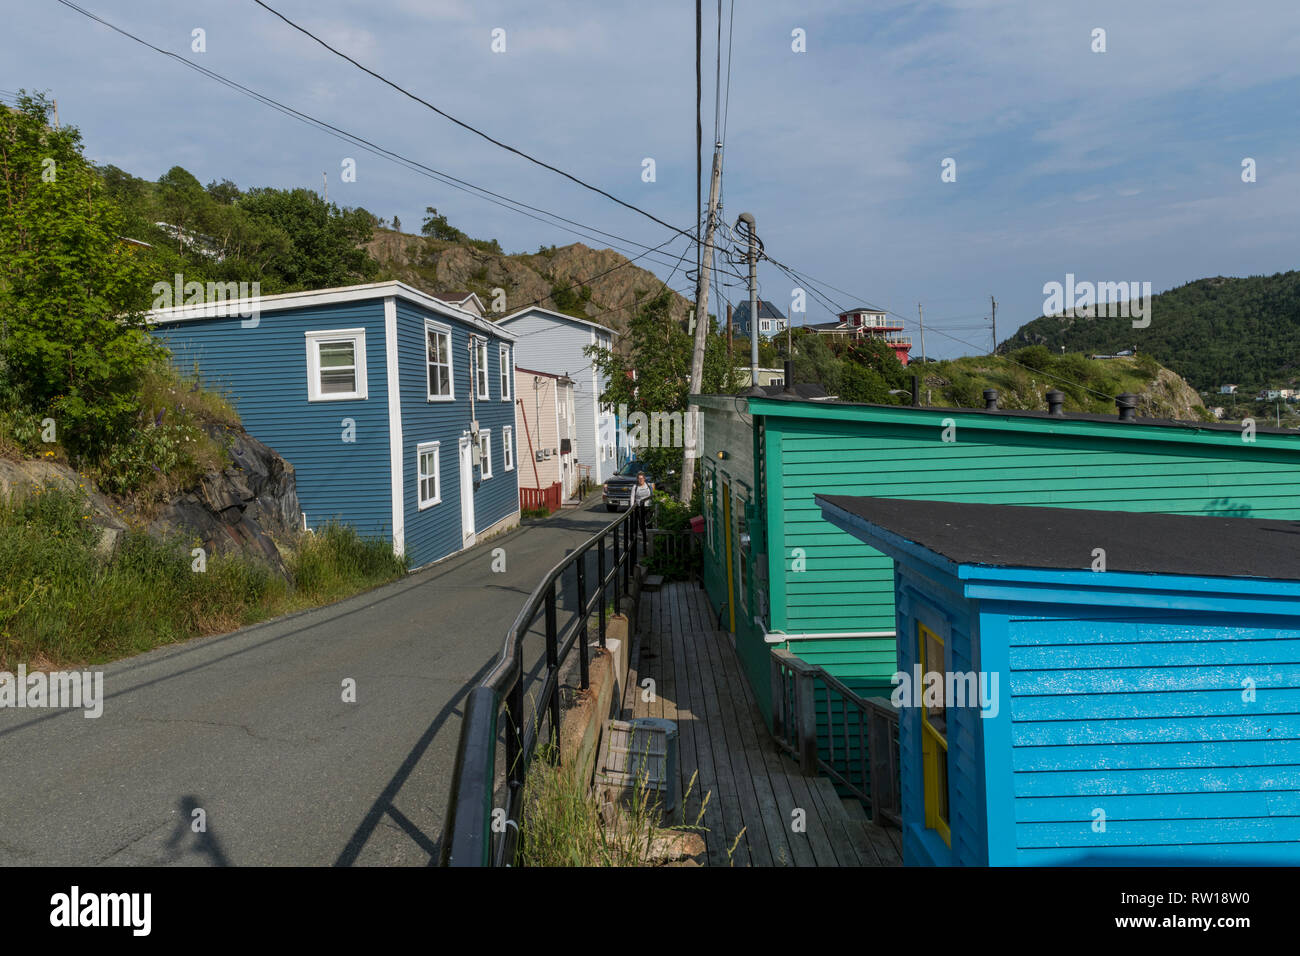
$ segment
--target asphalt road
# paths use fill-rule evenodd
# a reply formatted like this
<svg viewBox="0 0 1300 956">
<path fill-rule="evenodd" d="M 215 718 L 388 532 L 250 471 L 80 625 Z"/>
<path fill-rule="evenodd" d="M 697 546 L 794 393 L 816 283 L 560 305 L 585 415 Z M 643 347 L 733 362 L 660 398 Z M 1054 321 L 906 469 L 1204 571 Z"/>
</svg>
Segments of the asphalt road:
<svg viewBox="0 0 1300 956">
<path fill-rule="evenodd" d="M 0 865 L 426 865 L 435 860 L 459 734 L 462 695 L 486 674 L 523 602 L 549 568 L 614 517 L 599 505 L 530 524 L 388 586 L 324 608 L 151 652 L 105 667 L 103 716 L 87 720 L 79 710 L 0 709 Z M 492 550 L 505 548 L 506 572 L 492 573 Z M 356 703 L 344 703 L 342 685 L 347 677 L 356 680 Z M 195 809 L 202 810 L 207 832 L 194 832 Z"/>
</svg>

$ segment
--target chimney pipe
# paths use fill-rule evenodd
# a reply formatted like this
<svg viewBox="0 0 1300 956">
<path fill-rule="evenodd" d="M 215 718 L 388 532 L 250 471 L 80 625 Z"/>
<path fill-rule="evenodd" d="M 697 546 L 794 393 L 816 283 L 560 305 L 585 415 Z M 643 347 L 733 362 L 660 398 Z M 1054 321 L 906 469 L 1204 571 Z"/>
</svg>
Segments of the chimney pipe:
<svg viewBox="0 0 1300 956">
<path fill-rule="evenodd" d="M 913 375 L 911 388 L 912 392 L 912 403 L 913 407 L 920 407 L 920 399 L 919 376 Z"/>
<path fill-rule="evenodd" d="M 792 395 L 796 394 L 792 377 L 793 369 L 793 363 L 791 359 L 784 360 L 784 393 Z"/>
<path fill-rule="evenodd" d="M 997 409 L 999 394 L 996 389 L 991 388 L 983 390 L 983 395 L 985 402 L 985 409 L 990 410 Z"/>
<path fill-rule="evenodd" d="M 1065 394 L 1058 390 L 1053 389 L 1046 393 L 1049 414 L 1053 416 L 1064 416 L 1064 412 L 1063 407 L 1065 398 Z"/>
<path fill-rule="evenodd" d="M 1136 396 L 1131 393 L 1123 393 L 1117 396 L 1116 401 L 1119 412 L 1119 420 L 1132 422 L 1136 420 Z"/>
</svg>

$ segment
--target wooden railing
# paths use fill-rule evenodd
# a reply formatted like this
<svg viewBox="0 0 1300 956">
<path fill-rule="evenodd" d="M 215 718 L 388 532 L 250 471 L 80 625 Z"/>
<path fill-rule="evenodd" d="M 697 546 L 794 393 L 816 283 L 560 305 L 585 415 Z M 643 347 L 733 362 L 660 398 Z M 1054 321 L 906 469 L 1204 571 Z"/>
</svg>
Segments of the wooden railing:
<svg viewBox="0 0 1300 956">
<path fill-rule="evenodd" d="M 519 488 L 521 510 L 535 510 L 543 507 L 552 513 L 560 509 L 562 504 L 562 485 L 559 481 L 548 487 L 540 489 L 524 487 Z"/>
<path fill-rule="evenodd" d="M 779 745 L 799 761 L 803 774 L 812 776 L 821 771 L 867 806 L 875 823 L 887 821 L 901 827 L 901 808 L 898 745 L 898 711 L 886 697 L 863 698 L 825 670 L 779 648 L 772 649 L 773 733 Z"/>
</svg>

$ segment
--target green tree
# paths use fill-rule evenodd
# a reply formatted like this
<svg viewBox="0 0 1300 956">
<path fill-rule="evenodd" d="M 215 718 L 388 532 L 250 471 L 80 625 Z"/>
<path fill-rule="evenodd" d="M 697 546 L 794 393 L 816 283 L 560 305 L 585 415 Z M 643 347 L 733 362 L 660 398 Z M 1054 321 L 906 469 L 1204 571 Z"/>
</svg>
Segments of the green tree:
<svg viewBox="0 0 1300 956">
<path fill-rule="evenodd" d="M 80 133 L 73 127 L 52 130 L 48 121 L 50 105 L 44 97 L 22 94 L 17 110 L 0 109 L 0 384 L 9 402 L 54 419 L 59 440 L 74 454 L 94 457 L 128 432 L 138 409 L 137 390 L 143 374 L 160 352 L 142 329 L 142 313 L 148 304 L 149 283 L 130 247 L 120 240 L 123 216 L 108 196 L 105 184 L 82 154 Z"/>
<path fill-rule="evenodd" d="M 439 214 L 435 207 L 426 207 L 426 215 L 421 230 L 422 234 L 440 240 L 460 242 L 469 238 L 466 234 L 449 223 L 446 216 Z"/>
<path fill-rule="evenodd" d="M 638 412 L 646 416 L 679 414 L 684 422 L 688 406 L 690 369 L 694 340 L 671 315 L 672 292 L 663 290 L 643 301 L 631 320 L 627 333 L 628 353 L 589 347 L 586 351 L 594 366 L 608 383 L 599 400 L 617 410 L 625 406 L 629 414 Z M 728 394 L 737 391 L 738 381 L 727 359 L 725 338 L 712 322 L 706 345 L 702 392 L 706 394 Z M 670 471 L 681 473 L 684 451 L 683 447 L 646 447 L 637 452 L 661 480 Z M 645 441 L 654 436 L 643 434 Z"/>
<path fill-rule="evenodd" d="M 373 279 L 378 273 L 378 264 L 363 247 L 373 235 L 373 216 L 364 209 L 342 209 L 326 202 L 314 191 L 303 189 L 286 190 L 258 188 L 249 191 L 239 203 L 240 209 L 287 234 L 291 245 L 265 262 L 265 271 L 287 291 L 333 287 Z"/>
</svg>

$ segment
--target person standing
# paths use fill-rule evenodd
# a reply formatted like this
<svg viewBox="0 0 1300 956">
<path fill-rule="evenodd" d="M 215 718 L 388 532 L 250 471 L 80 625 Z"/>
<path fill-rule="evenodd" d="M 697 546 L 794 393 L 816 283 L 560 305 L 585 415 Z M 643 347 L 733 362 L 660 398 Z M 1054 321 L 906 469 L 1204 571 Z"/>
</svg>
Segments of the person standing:
<svg viewBox="0 0 1300 956">
<path fill-rule="evenodd" d="M 652 488 L 646 481 L 644 472 L 638 472 L 636 485 L 632 488 L 631 504 L 636 511 L 634 528 L 641 534 L 643 542 L 646 536 L 648 507 L 652 492 Z"/>
</svg>

